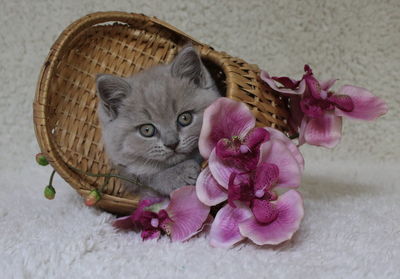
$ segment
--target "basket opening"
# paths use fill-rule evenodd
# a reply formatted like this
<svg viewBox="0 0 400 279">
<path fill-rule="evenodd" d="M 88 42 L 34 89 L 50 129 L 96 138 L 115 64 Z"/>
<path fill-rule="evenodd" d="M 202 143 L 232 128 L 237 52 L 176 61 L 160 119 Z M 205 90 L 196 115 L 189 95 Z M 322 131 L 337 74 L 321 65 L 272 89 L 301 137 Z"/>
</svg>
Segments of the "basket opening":
<svg viewBox="0 0 400 279">
<path fill-rule="evenodd" d="M 210 73 L 218 89 L 218 90 L 222 96 L 226 97 L 227 86 L 226 83 L 226 76 L 222 68 L 218 65 L 209 59 L 202 57 L 202 61 L 204 65 Z"/>
</svg>

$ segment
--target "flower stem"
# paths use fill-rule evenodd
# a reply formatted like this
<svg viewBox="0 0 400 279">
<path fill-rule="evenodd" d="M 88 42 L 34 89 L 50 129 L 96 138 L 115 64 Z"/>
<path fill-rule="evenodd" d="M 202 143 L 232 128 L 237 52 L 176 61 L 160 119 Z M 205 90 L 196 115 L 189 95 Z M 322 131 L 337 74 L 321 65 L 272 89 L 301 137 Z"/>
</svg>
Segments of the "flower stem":
<svg viewBox="0 0 400 279">
<path fill-rule="evenodd" d="M 85 172 L 79 169 L 75 168 L 71 166 L 67 166 L 70 168 L 82 174 L 87 175 L 93 177 L 100 177 L 113 178 L 111 177 L 117 178 L 133 183 L 139 183 L 138 180 L 133 180 L 131 179 L 120 175 L 108 173 L 106 174 L 97 174 L 89 172 Z"/>
<path fill-rule="evenodd" d="M 54 169 L 53 170 L 50 177 L 49 182 L 49 184 L 47 185 L 52 186 L 53 179 L 56 172 Z"/>
<path fill-rule="evenodd" d="M 106 179 L 105 183 L 107 183 L 108 182 L 110 178 L 117 178 L 126 181 L 130 182 L 130 183 L 138 185 L 143 188 L 147 188 L 149 189 L 151 188 L 139 182 L 138 178 L 132 179 L 116 174 L 107 173 L 105 174 L 97 174 L 89 172 L 85 172 L 81 170 L 71 166 L 67 164 L 68 167 L 73 170 L 81 174 L 93 177 L 105 177 Z M 105 185 L 104 184 L 102 188 L 104 188 Z"/>
</svg>

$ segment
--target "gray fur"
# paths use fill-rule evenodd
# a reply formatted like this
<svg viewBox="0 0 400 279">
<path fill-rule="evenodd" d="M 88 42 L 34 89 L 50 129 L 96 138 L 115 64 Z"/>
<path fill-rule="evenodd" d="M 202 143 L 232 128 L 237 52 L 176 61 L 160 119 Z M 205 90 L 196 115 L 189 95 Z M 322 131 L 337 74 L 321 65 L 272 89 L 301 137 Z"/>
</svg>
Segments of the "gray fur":
<svg viewBox="0 0 400 279">
<path fill-rule="evenodd" d="M 156 192 L 148 193 L 129 184 L 131 190 L 143 195 L 150 194 L 168 195 L 171 191 L 182 186 L 194 184 L 200 171 L 199 164 L 201 160 L 197 148 L 204 109 L 212 103 L 219 95 L 213 81 L 194 48 L 190 46 L 183 49 L 170 65 L 159 65 L 137 74 L 130 78 L 122 78 L 111 75 L 98 75 L 96 80 L 97 90 L 100 99 L 98 111 L 103 133 L 103 139 L 106 151 L 110 159 L 123 175 L 138 177 L 142 183 L 151 187 Z M 143 137 L 139 132 L 139 126 L 145 124 L 153 124 L 159 132 L 151 138 Z M 193 120 L 190 125 L 183 127 L 177 126 L 177 119 L 180 114 L 187 111 L 192 112 Z"/>
</svg>

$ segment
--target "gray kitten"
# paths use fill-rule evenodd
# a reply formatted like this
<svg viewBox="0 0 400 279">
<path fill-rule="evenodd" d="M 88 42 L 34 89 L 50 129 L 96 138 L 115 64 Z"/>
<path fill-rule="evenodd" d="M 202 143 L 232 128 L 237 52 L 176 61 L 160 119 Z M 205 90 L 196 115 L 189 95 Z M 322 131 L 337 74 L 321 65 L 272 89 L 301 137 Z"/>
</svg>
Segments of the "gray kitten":
<svg viewBox="0 0 400 279">
<path fill-rule="evenodd" d="M 185 185 L 194 185 L 200 170 L 201 158 L 197 149 L 204 109 L 220 96 L 215 85 L 194 47 L 190 46 L 183 49 L 170 65 L 159 65 L 139 73 L 129 78 L 123 78 L 112 75 L 104 74 L 98 75 L 96 79 L 97 92 L 100 98 L 98 110 L 103 133 L 103 140 L 107 154 L 122 175 L 138 177 L 141 183 L 148 185 L 151 189 L 146 189 L 133 185 L 128 185 L 131 192 L 138 193 L 142 195 L 167 195 L 173 190 Z"/>
</svg>

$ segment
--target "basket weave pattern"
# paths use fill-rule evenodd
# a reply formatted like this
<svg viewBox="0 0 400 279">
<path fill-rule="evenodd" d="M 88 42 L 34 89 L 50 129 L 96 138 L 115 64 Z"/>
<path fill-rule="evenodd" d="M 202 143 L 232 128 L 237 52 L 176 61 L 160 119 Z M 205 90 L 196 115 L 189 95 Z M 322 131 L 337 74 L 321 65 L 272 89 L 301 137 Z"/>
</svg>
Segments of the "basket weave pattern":
<svg viewBox="0 0 400 279">
<path fill-rule="evenodd" d="M 247 103 L 257 120 L 258 126 L 271 126 L 283 131 L 288 135 L 293 135 L 287 124 L 288 113 L 285 100 L 273 94 L 265 92 L 258 78 L 259 68 L 223 52 L 214 51 L 210 46 L 201 43 L 166 23 L 143 15 L 118 12 L 100 12 L 85 16 L 71 24 L 59 37 L 52 47 L 40 74 L 33 106 L 35 130 L 41 150 L 58 173 L 82 195 L 87 195 L 94 188 L 101 189 L 105 178 L 82 175 L 68 168 L 67 164 L 85 172 L 100 173 L 114 172 L 105 154 L 101 138 L 101 131 L 97 117 L 96 107 L 98 102 L 95 91 L 95 76 L 99 73 L 107 73 L 123 76 L 128 76 L 158 64 L 171 62 L 181 47 L 190 42 L 198 49 L 205 64 L 216 81 L 221 93 L 230 98 Z M 125 214 L 131 213 L 140 198 L 127 193 L 119 180 L 112 177 L 103 189 L 104 195 L 97 205 L 101 208 L 114 213 Z"/>
</svg>

